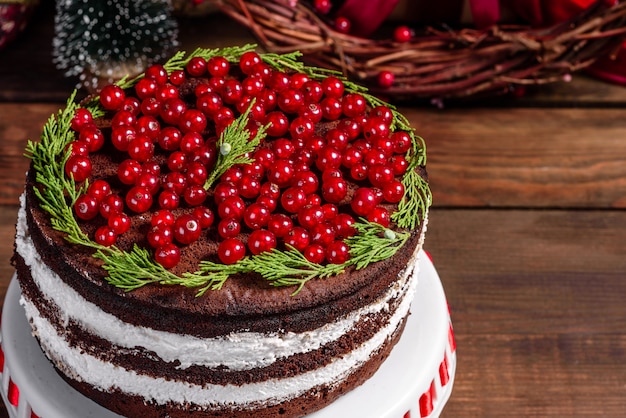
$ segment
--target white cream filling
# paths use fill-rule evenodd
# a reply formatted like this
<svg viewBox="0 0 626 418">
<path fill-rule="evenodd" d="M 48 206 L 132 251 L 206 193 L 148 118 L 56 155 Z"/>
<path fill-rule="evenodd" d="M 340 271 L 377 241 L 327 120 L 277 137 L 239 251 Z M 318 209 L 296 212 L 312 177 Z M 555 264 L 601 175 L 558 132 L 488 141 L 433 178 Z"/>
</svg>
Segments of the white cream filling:
<svg viewBox="0 0 626 418">
<path fill-rule="evenodd" d="M 206 339 L 154 330 L 125 323 L 82 298 L 45 265 L 35 250 L 26 227 L 23 195 L 22 206 L 19 211 L 16 242 L 17 250 L 31 270 L 36 283 L 65 316 L 64 321 L 75 320 L 84 328 L 120 346 L 131 348 L 141 346 L 154 352 L 165 361 L 181 361 L 181 367 L 200 365 L 209 367 L 224 366 L 234 370 L 242 370 L 269 365 L 278 358 L 312 350 L 343 335 L 364 315 L 386 309 L 391 298 L 402 297 L 402 301 L 384 329 L 356 350 L 325 367 L 295 377 L 239 386 L 207 385 L 203 387 L 140 375 L 99 360 L 69 346 L 48 321 L 41 317 L 32 303 L 22 298 L 21 302 L 25 307 L 45 350 L 71 376 L 105 390 L 113 387 L 157 401 L 192 402 L 202 404 L 235 404 L 292 398 L 317 385 L 340 382 L 353 368 L 366 361 L 393 333 L 408 311 L 417 282 L 417 267 L 416 256 L 423 239 L 399 281 L 381 299 L 340 321 L 306 333 L 265 334 L 246 332 L 236 333 L 223 338 Z"/>
</svg>

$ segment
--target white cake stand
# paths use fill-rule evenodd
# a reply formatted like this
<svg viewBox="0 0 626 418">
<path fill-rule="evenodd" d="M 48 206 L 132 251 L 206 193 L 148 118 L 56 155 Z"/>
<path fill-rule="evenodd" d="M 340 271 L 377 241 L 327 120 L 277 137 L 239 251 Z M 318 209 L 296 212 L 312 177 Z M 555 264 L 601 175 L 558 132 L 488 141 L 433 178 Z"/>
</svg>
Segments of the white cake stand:
<svg viewBox="0 0 626 418">
<path fill-rule="evenodd" d="M 361 386 L 343 396 L 327 407 L 306 417 L 313 418 L 357 417 L 364 418 L 431 418 L 439 416 L 452 391 L 456 365 L 456 349 L 447 302 L 439 277 L 428 255 L 422 251 L 420 255 L 420 273 L 416 296 L 411 307 L 411 313 L 402 337 L 375 375 Z M 1 377 L 1 394 L 11 418 L 112 418 L 120 416 L 104 408 L 80 394 L 63 381 L 41 351 L 37 342 L 33 337 L 23 309 L 19 304 L 20 290 L 17 281 L 13 278 L 8 289 L 2 314 L 0 363 Z"/>
</svg>

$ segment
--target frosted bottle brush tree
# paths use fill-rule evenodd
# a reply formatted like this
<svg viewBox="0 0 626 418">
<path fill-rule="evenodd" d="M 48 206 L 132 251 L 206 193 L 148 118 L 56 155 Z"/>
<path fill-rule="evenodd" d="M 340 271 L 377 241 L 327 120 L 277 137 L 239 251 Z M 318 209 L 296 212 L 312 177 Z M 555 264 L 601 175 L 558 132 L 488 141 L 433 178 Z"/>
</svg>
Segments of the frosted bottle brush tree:
<svg viewBox="0 0 626 418">
<path fill-rule="evenodd" d="M 177 23 L 171 14 L 172 6 L 169 0 L 121 0 L 117 1 L 59 0 L 56 4 L 54 50 L 54 61 L 59 69 L 65 70 L 67 76 L 79 76 L 81 84 L 92 89 L 128 74 L 135 74 L 141 72 L 152 62 L 157 62 L 170 55 L 177 48 Z"/>
</svg>

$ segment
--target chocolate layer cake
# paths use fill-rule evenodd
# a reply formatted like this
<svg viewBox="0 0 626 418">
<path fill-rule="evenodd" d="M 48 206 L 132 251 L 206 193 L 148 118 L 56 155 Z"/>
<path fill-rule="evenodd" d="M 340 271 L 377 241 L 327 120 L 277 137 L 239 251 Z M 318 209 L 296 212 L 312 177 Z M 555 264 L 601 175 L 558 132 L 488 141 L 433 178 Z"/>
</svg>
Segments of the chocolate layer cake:
<svg viewBox="0 0 626 418">
<path fill-rule="evenodd" d="M 30 143 L 27 152 L 32 160 L 18 218 L 14 262 L 22 292 L 21 303 L 43 350 L 69 385 L 109 409 L 127 417 L 298 417 L 316 411 L 370 378 L 385 359 L 401 335 L 417 283 L 417 255 L 423 243 L 430 197 L 426 179 L 424 145 L 397 111 L 339 76 L 300 64 L 294 56 L 260 55 L 246 47 L 180 54 L 140 76 L 103 89 L 99 96 L 76 104 L 73 100 L 46 124 L 40 143 Z"/>
</svg>

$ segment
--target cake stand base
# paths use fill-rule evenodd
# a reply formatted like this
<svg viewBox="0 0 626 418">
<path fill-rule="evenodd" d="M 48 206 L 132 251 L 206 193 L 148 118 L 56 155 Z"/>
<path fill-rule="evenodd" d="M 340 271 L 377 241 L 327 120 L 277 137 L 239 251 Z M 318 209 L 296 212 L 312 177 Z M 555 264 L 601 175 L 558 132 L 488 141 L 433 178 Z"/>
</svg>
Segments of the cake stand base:
<svg viewBox="0 0 626 418">
<path fill-rule="evenodd" d="M 363 418 L 433 418 L 439 416 L 452 391 L 456 367 L 456 349 L 447 302 L 439 277 L 428 255 L 422 251 L 419 258 L 420 270 L 417 291 L 403 335 L 387 359 L 371 379 L 325 408 L 308 416 L 308 418 L 358 417 Z M 23 308 L 19 305 L 20 291 L 18 282 L 13 278 L 8 289 L 2 314 L 0 364 L 1 394 L 11 418 L 66 418 L 71 417 L 114 418 L 119 416 L 88 399 L 68 385 L 57 373 L 41 351 L 28 323 Z"/>
</svg>

